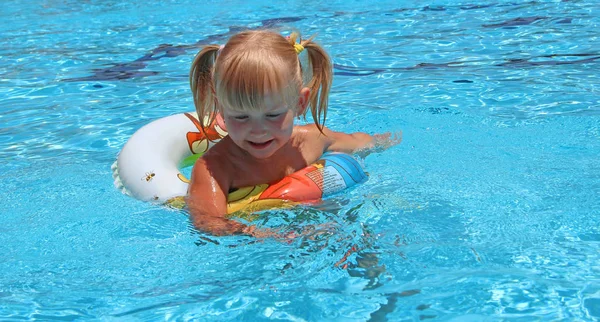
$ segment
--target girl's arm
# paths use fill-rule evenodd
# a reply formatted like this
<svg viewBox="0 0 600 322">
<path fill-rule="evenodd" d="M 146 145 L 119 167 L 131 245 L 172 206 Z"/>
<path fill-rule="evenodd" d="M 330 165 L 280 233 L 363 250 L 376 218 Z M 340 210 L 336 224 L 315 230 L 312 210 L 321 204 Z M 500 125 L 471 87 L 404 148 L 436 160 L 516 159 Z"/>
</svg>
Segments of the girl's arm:
<svg viewBox="0 0 600 322">
<path fill-rule="evenodd" d="M 216 160 L 200 158 L 194 166 L 188 191 L 187 204 L 191 217 L 192 222 L 197 229 L 217 235 L 250 234 L 253 229 L 243 224 L 226 218 L 227 208 L 227 194 L 230 184 L 227 170 L 224 165 Z"/>
<path fill-rule="evenodd" d="M 194 166 L 186 200 L 192 222 L 196 229 L 218 236 L 242 234 L 249 235 L 258 238 L 266 238 L 270 237 L 279 238 L 288 238 L 293 235 L 287 234 L 281 234 L 275 230 L 267 229 L 257 229 L 256 226 L 249 226 L 227 218 L 227 197 L 230 185 L 229 173 L 234 173 L 216 157 L 212 158 L 206 156 L 199 159 Z"/>
</svg>

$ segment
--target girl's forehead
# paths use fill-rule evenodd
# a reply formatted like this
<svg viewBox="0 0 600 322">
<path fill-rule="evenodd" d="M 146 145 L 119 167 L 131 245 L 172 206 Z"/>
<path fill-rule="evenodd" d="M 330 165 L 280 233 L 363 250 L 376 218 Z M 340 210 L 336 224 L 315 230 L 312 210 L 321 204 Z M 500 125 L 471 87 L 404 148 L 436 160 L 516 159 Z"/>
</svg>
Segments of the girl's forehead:
<svg viewBox="0 0 600 322">
<path fill-rule="evenodd" d="M 239 112 L 260 111 L 258 112 L 286 109 L 292 108 L 293 106 L 287 96 L 280 93 L 275 94 L 266 94 L 259 97 L 254 97 L 254 99 L 247 99 L 235 100 L 238 102 L 242 103 L 240 107 L 238 104 L 227 104 L 227 102 L 234 103 L 229 100 L 227 100 L 221 105 L 221 109 L 230 112 Z M 243 102 L 249 103 L 244 105 Z"/>
<path fill-rule="evenodd" d="M 266 113 L 276 111 L 286 110 L 291 109 L 290 105 L 282 103 L 283 104 L 265 104 L 260 106 L 247 108 L 243 107 L 226 106 L 222 106 L 222 111 L 226 113 L 230 113 L 237 114 L 242 113 L 246 114 L 251 113 Z"/>
<path fill-rule="evenodd" d="M 269 93 L 263 96 L 263 100 L 265 107 L 270 107 L 286 105 L 286 98 L 284 94 L 283 93 L 269 94 Z"/>
</svg>

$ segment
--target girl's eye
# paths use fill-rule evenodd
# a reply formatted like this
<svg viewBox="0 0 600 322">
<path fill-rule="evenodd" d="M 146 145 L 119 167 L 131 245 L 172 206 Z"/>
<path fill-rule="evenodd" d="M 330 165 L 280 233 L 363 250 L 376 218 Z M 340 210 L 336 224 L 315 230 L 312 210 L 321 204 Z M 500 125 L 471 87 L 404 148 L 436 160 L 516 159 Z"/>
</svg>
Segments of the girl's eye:
<svg viewBox="0 0 600 322">
<path fill-rule="evenodd" d="M 267 116 L 266 114 L 267 118 L 269 118 L 273 119 L 278 117 L 282 115 L 284 113 L 276 113 L 272 114 L 267 114 Z"/>
<path fill-rule="evenodd" d="M 248 116 L 242 115 L 238 116 L 234 116 L 233 118 L 236 120 L 240 120 L 240 121 L 248 119 Z"/>
</svg>

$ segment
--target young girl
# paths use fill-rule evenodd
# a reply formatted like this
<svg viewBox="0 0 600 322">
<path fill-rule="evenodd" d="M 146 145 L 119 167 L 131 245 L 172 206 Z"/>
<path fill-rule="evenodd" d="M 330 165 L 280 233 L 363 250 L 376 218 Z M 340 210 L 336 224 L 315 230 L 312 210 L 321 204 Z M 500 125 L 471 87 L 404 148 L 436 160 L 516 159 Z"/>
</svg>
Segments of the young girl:
<svg viewBox="0 0 600 322">
<path fill-rule="evenodd" d="M 325 50 L 310 39 L 296 42 L 298 35 L 294 33 L 286 38 L 275 32 L 261 30 L 242 32 L 232 37 L 224 46 L 208 45 L 199 52 L 192 65 L 190 79 L 194 102 L 199 118 L 208 117 L 211 122 L 215 119 L 228 130 L 228 135 L 217 143 L 195 163 L 186 200 L 194 226 L 199 229 L 216 235 L 247 234 L 258 237 L 268 234 L 246 225 L 226 218 L 228 192 L 235 188 L 275 182 L 318 160 L 324 152 L 335 151 L 351 153 L 361 149 L 377 147 L 384 148 L 400 143 L 400 138 L 390 139 L 390 133 L 372 136 L 365 133 L 346 134 L 332 131 L 323 126 L 326 116 L 329 92 L 333 74 L 330 60 Z M 312 125 L 294 126 L 294 118 L 304 116 L 309 106 L 314 121 Z M 299 56 L 304 50 L 308 56 L 308 66 L 302 66 Z"/>
</svg>

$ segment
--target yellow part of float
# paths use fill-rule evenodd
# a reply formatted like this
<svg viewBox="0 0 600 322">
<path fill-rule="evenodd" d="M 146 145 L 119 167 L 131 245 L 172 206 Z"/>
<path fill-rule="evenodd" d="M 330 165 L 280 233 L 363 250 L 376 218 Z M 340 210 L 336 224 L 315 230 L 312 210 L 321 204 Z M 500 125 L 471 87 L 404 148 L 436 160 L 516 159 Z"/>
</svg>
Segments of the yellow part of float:
<svg viewBox="0 0 600 322">
<path fill-rule="evenodd" d="M 234 216 L 240 216 L 263 210 L 275 208 L 286 208 L 295 205 L 296 203 L 280 199 L 271 199 L 257 200 L 260 196 L 269 186 L 268 184 L 261 184 L 259 185 L 240 188 L 232 192 L 228 195 L 227 210 L 227 214 L 232 215 L 230 214 L 239 213 Z M 184 209 L 186 205 L 185 197 L 182 196 L 168 199 L 164 205 L 177 209 Z"/>
</svg>

